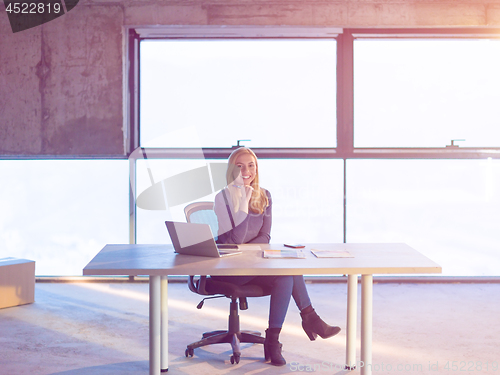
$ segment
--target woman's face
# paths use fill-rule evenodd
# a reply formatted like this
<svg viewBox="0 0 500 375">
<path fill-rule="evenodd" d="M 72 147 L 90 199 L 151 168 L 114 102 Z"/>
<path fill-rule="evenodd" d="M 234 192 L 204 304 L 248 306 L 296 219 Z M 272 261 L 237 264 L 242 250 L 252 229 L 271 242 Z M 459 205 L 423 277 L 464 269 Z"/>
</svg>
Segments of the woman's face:
<svg viewBox="0 0 500 375">
<path fill-rule="evenodd" d="M 248 186 L 253 182 L 256 176 L 257 171 L 257 167 L 255 159 L 251 154 L 247 153 L 242 153 L 236 158 L 235 163 L 236 167 L 235 172 L 240 172 L 236 178 L 236 182 L 242 183 Z"/>
</svg>

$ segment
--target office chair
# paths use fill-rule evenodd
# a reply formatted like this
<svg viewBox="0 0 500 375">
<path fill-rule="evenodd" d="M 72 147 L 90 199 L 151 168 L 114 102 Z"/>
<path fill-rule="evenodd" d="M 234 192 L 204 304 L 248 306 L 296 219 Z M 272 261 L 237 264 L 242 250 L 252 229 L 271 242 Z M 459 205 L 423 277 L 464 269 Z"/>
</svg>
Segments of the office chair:
<svg viewBox="0 0 500 375">
<path fill-rule="evenodd" d="M 240 310 L 248 310 L 247 297 L 258 297 L 265 296 L 270 294 L 270 287 L 267 291 L 265 287 L 254 285 L 250 285 L 238 286 L 231 283 L 214 280 L 209 277 L 201 275 L 197 278 L 194 276 L 189 276 L 188 283 L 189 289 L 193 292 L 205 296 L 211 296 L 205 298 L 198 304 L 197 308 L 201 309 L 205 299 L 224 297 L 231 298 L 228 325 L 228 329 L 203 333 L 202 339 L 188 345 L 185 353 L 186 357 L 193 356 L 195 348 L 213 344 L 224 343 L 230 343 L 232 347 L 233 353 L 230 358 L 232 364 L 239 363 L 241 354 L 240 343 L 258 343 L 263 344 L 265 339 L 260 332 L 244 331 L 240 331 L 240 327 L 238 311 L 238 299 Z M 217 218 L 213 209 L 213 202 L 196 202 L 185 207 L 184 211 L 188 222 L 204 223 L 210 225 L 214 236 L 218 233 L 218 225 Z"/>
</svg>

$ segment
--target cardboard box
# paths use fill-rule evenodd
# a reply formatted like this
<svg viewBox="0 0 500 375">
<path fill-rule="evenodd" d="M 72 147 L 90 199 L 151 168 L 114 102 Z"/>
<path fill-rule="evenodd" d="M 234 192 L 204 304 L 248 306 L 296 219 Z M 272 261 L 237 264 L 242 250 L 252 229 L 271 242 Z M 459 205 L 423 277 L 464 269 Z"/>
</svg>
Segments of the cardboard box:
<svg viewBox="0 0 500 375">
<path fill-rule="evenodd" d="M 26 304 L 34 302 L 35 276 L 35 262 L 30 260 L 13 258 L 2 258 L 0 261 L 0 308 L 4 308 Z"/>
</svg>

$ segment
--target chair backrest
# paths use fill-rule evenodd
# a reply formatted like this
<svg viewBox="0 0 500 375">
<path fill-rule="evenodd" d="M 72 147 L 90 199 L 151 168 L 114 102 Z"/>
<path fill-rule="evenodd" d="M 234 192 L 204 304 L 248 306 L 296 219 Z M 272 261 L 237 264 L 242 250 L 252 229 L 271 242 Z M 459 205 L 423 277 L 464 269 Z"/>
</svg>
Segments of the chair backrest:
<svg viewBox="0 0 500 375">
<path fill-rule="evenodd" d="M 271 291 L 259 285 L 252 284 L 243 286 L 238 286 L 230 282 L 216 281 L 203 275 L 196 279 L 194 275 L 190 275 L 188 281 L 188 287 L 193 292 L 202 295 L 215 295 L 219 294 L 224 295 L 229 298 L 240 298 L 240 305 L 242 310 L 247 308 L 246 301 L 246 297 L 255 297 L 269 295 Z M 187 222 L 209 224 L 211 228 L 215 240 L 217 240 L 218 226 L 218 221 L 214 209 L 214 202 L 196 202 L 185 206 L 184 211 Z"/>
<path fill-rule="evenodd" d="M 213 208 L 214 204 L 213 202 L 196 202 L 185 206 L 184 211 L 187 222 L 209 224 L 211 228 L 214 240 L 217 240 L 218 226 L 218 221 Z M 203 295 L 213 295 L 206 291 L 206 284 L 207 276 L 200 276 L 196 281 L 194 275 L 189 275 L 188 286 L 192 292 Z"/>
<path fill-rule="evenodd" d="M 215 240 L 217 240 L 218 228 L 218 220 L 213 208 L 214 202 L 196 202 L 185 206 L 184 211 L 187 222 L 194 223 L 198 223 L 209 224 L 213 235 Z"/>
</svg>

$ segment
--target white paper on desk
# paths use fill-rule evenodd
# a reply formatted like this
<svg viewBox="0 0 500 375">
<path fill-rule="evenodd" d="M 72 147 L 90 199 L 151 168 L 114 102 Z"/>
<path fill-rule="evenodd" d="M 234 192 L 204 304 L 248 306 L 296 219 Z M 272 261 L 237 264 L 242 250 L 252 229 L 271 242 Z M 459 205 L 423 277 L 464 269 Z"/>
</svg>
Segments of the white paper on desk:
<svg viewBox="0 0 500 375">
<path fill-rule="evenodd" d="M 261 246 L 258 244 L 242 244 L 238 245 L 239 249 L 244 251 L 245 250 L 261 250 Z"/>
<path fill-rule="evenodd" d="M 276 250 L 272 249 L 268 249 L 263 251 L 263 257 L 266 258 L 275 259 L 286 258 L 301 259 L 305 259 L 306 257 L 305 253 L 300 249 L 282 249 Z"/>
<path fill-rule="evenodd" d="M 316 257 L 321 258 L 350 258 L 354 257 L 349 251 L 345 250 L 325 250 L 311 249 L 311 251 Z"/>
</svg>

